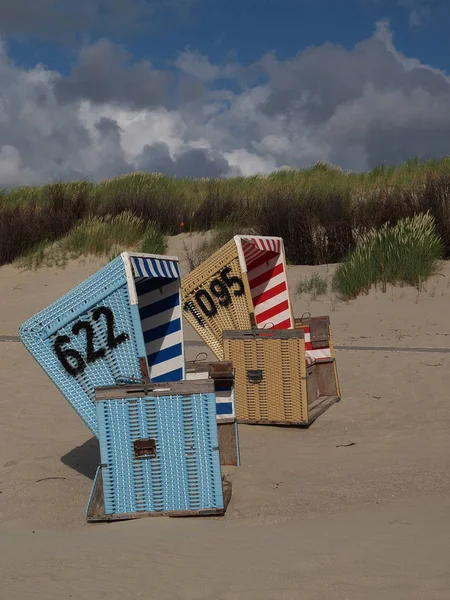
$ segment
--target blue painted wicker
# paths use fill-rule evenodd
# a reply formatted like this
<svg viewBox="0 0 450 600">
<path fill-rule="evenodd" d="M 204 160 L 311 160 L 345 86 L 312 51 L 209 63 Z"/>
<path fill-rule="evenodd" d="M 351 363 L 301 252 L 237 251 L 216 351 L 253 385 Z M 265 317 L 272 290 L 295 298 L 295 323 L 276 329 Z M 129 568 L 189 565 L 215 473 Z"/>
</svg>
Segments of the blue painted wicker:
<svg viewBox="0 0 450 600">
<path fill-rule="evenodd" d="M 215 407 L 216 402 L 212 382 L 206 380 L 201 386 L 186 382 L 170 385 L 164 384 L 167 391 L 138 391 L 131 389 L 137 386 L 126 386 L 97 390 L 97 412 L 102 469 L 105 515 L 147 512 L 151 513 L 166 512 L 201 511 L 224 508 Z M 134 442 L 149 438 L 155 442 L 155 455 L 139 458 L 135 457 Z M 205 393 L 193 390 L 206 389 Z"/>
<path fill-rule="evenodd" d="M 115 259 L 54 303 L 34 316 L 20 327 L 20 336 L 23 343 L 96 437 L 98 432 L 94 401 L 96 387 L 140 381 L 148 374 L 152 379 L 153 363 L 158 364 L 159 374 L 166 357 L 157 355 L 158 345 L 164 347 L 167 330 L 173 327 L 171 316 L 173 312 L 166 311 L 161 320 L 161 315 L 153 317 L 162 325 L 153 337 L 155 352 L 152 365 L 148 363 L 145 336 L 147 330 L 152 327 L 152 314 L 144 321 L 140 312 L 138 289 L 155 281 L 162 287 L 169 281 L 173 288 L 179 285 L 178 259 L 150 257 L 146 255 L 131 255 L 125 253 Z M 181 380 L 184 375 L 184 352 L 181 325 L 176 342 L 177 353 L 175 370 L 173 360 L 169 361 L 164 375 Z M 56 345 L 60 341 L 62 360 L 58 358 Z M 89 332 L 93 333 L 93 347 L 89 350 Z"/>
<path fill-rule="evenodd" d="M 217 376 L 213 379 L 216 398 L 216 411 L 217 421 L 235 419 L 235 402 L 234 379 L 234 374 L 223 378 Z M 186 379 L 192 381 L 200 379 L 207 379 L 210 375 L 210 367 L 221 363 L 219 361 L 209 362 L 205 361 L 201 362 L 193 361 L 189 361 L 186 365 Z"/>
</svg>

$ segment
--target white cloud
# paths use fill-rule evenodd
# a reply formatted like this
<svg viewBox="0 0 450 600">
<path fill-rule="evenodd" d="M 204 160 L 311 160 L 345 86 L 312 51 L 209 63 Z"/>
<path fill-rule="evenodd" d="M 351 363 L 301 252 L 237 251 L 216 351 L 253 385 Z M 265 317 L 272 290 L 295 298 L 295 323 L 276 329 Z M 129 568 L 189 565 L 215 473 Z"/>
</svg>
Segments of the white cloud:
<svg viewBox="0 0 450 600">
<path fill-rule="evenodd" d="M 277 167 L 277 161 L 269 154 L 262 156 L 250 152 L 244 148 L 240 148 L 224 154 L 224 156 L 228 163 L 232 168 L 235 174 L 250 176 L 259 173 L 266 173 L 274 171 Z"/>
<path fill-rule="evenodd" d="M 218 78 L 221 71 L 219 67 L 210 63 L 207 57 L 203 56 L 197 51 L 186 50 L 186 51 L 180 53 L 177 59 L 174 63 L 180 71 L 204 81 L 210 81 Z"/>
<path fill-rule="evenodd" d="M 0 181 L 4 181 L 9 182 L 9 185 L 16 185 L 16 186 L 29 184 L 33 184 L 37 175 L 34 171 L 21 164 L 21 158 L 19 152 L 14 146 L 9 145 L 5 145 L 0 148 Z"/>
<path fill-rule="evenodd" d="M 105 41 L 84 48 L 74 76 L 64 77 L 41 66 L 25 70 L 10 60 L 5 44 L 0 46 L 0 186 L 5 187 L 64 179 L 86 178 L 96 180 L 139 169 L 153 170 L 181 176 L 226 176 L 270 171 L 280 168 L 306 166 L 325 159 L 346 169 L 363 170 L 384 162 L 398 162 L 417 154 L 425 158 L 450 153 L 450 80 L 446 73 L 400 53 L 394 44 L 388 23 L 380 21 L 373 36 L 361 42 L 352 50 L 329 44 L 304 50 L 291 60 L 281 61 L 271 54 L 246 67 L 235 65 L 216 66 L 197 53 L 180 54 L 177 61 L 180 77 L 188 76 L 195 92 L 178 101 L 156 89 L 168 74 L 154 72 L 148 63 L 134 65 L 124 51 Z M 114 56 L 123 57 L 118 70 L 102 69 L 103 64 L 111 66 Z M 90 58 L 102 74 L 99 92 Z M 232 79 L 230 88 L 217 86 L 224 74 Z M 133 85 L 118 85 L 118 78 Z M 61 89 L 68 91 L 62 101 Z"/>
<path fill-rule="evenodd" d="M 418 59 L 405 57 L 402 53 L 398 51 L 393 42 L 393 35 L 388 20 L 382 20 L 376 23 L 376 29 L 373 38 L 381 41 L 384 45 L 386 49 L 401 66 L 408 72 L 417 69 L 421 69 L 423 68 L 430 72 L 438 75 L 450 82 L 449 76 L 442 70 L 423 63 Z"/>
</svg>

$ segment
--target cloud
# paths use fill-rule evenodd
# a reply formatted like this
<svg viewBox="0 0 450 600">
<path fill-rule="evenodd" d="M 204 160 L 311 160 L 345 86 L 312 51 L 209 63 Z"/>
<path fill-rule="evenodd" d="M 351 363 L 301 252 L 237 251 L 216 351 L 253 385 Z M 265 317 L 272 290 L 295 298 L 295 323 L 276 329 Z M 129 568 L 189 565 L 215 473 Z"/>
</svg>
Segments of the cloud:
<svg viewBox="0 0 450 600">
<path fill-rule="evenodd" d="M 398 0 L 399 5 L 407 10 L 409 14 L 409 23 L 410 27 L 417 27 L 430 20 L 433 10 L 438 10 L 439 8 L 440 0 Z"/>
<path fill-rule="evenodd" d="M 86 99 L 98 104 L 109 102 L 114 102 L 125 105 L 135 109 L 144 108 L 150 108 L 165 103 L 167 88 L 170 77 L 168 73 L 154 70 L 148 60 L 132 64 L 130 55 L 123 47 L 114 45 L 104 38 L 91 45 L 86 45 L 82 47 L 77 65 L 69 77 L 59 78 L 55 85 L 55 92 L 58 99 L 65 102 Z"/>
<path fill-rule="evenodd" d="M 449 21 L 448 0 L 356 0 L 360 6 L 372 7 L 378 11 L 385 10 L 390 13 L 393 7 L 404 9 L 405 13 L 408 18 L 410 28 L 417 28 L 435 22 L 441 22 Z"/>
<path fill-rule="evenodd" d="M 26 70 L 15 64 L 8 55 L 6 44 L 0 46 L 0 187 L 45 183 L 54 179 L 101 179 L 141 169 L 162 172 L 172 176 L 218 177 L 271 171 L 281 168 L 308 166 L 319 160 L 335 163 L 346 169 L 362 171 L 384 162 L 396 163 L 417 155 L 427 158 L 450 153 L 450 79 L 446 73 L 400 53 L 395 46 L 388 22 L 379 22 L 372 36 L 350 50 L 331 44 L 307 48 L 289 60 L 279 60 L 275 54 L 267 54 L 251 65 L 214 65 L 208 58 L 190 50 L 176 57 L 171 80 L 167 72 L 155 71 L 149 62 L 133 63 L 125 50 L 104 40 L 83 48 L 73 71 L 67 77 L 39 66 Z"/>
<path fill-rule="evenodd" d="M 207 57 L 203 56 L 197 51 L 186 50 L 185 52 L 180 52 L 178 57 L 174 64 L 177 66 L 179 70 L 204 82 L 218 79 L 222 70 L 217 66 L 210 63 Z"/>
<path fill-rule="evenodd" d="M 411 12 L 409 16 L 409 23 L 411 27 L 420 26 L 426 18 L 429 18 L 430 14 L 430 12 L 428 8 L 425 8 L 421 9 L 416 9 Z"/>
<path fill-rule="evenodd" d="M 222 177 L 231 173 L 230 166 L 225 158 L 218 152 L 200 148 L 191 148 L 184 151 L 177 155 L 175 159 L 171 157 L 168 146 L 162 142 L 158 142 L 150 146 L 147 144 L 137 158 L 137 166 L 139 170 L 155 172 L 161 172 L 169 176 L 186 177 L 202 177 L 206 176 L 214 178 Z"/>
<path fill-rule="evenodd" d="M 418 27 L 426 24 L 432 21 L 437 21 L 448 20 L 449 13 L 447 0 L 395 0 L 394 4 L 403 9 L 407 12 L 410 27 Z M 392 0 L 358 0 L 361 2 L 374 5 L 380 8 L 392 9 Z"/>
<path fill-rule="evenodd" d="M 63 42 L 70 42 L 78 34 L 84 35 L 86 31 L 95 31 L 101 35 L 119 33 L 123 36 L 124 32 L 129 35 L 133 33 L 136 28 L 143 30 L 149 28 L 157 14 L 164 10 L 171 9 L 178 12 L 189 10 L 198 0 L 38 0 L 0 0 L 0 35 L 7 37 L 31 36 L 35 38 Z"/>
</svg>

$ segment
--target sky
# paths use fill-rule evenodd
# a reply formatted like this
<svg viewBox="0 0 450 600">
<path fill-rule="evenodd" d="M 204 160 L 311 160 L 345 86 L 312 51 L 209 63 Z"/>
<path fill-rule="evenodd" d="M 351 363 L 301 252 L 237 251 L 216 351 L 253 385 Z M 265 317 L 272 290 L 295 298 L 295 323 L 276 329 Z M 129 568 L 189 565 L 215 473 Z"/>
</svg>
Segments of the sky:
<svg viewBox="0 0 450 600">
<path fill-rule="evenodd" d="M 52 181 L 82 179 L 96 181 L 138 171 L 158 172 L 177 177 L 228 177 L 272 172 L 279 169 L 308 167 L 322 160 L 357 173 L 384 164 L 397 164 L 415 156 L 424 159 L 450 154 L 450 6 L 447 0 L 217 0 L 21 0 L 0 0 L 0 188 L 48 183 Z"/>
</svg>

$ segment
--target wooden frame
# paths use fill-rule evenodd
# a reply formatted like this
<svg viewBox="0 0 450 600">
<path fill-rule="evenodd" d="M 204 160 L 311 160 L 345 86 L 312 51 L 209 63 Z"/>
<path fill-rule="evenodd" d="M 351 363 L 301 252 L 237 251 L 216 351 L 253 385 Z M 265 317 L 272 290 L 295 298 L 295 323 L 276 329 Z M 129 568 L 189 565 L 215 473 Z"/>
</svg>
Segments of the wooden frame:
<svg viewBox="0 0 450 600">
<path fill-rule="evenodd" d="M 306 356 L 317 365 L 332 363 L 334 376 L 334 388 L 331 384 L 329 380 L 328 368 L 317 366 L 318 377 L 322 383 L 321 394 L 326 396 L 326 389 L 332 388 L 334 394 L 341 398 L 341 394 L 337 366 L 333 342 L 330 320 L 328 315 L 312 317 L 310 313 L 306 313 L 300 318 L 295 318 L 295 329 L 299 329 L 304 331 L 306 336 L 310 337 L 309 349 L 305 351 Z M 327 373 L 327 378 L 326 382 L 322 373 Z"/>
<path fill-rule="evenodd" d="M 234 406 L 235 401 L 234 394 L 234 369 L 231 361 L 188 361 L 186 364 L 186 380 L 191 381 L 202 379 L 209 378 L 220 387 L 224 383 L 230 385 L 231 389 L 230 398 Z M 222 466 L 240 466 L 239 432 L 234 410 L 230 415 L 217 415 L 217 421 L 219 444 L 220 461 Z M 216 398 L 222 392 L 216 392 Z"/>
<path fill-rule="evenodd" d="M 226 511 L 232 495 L 232 487 L 231 482 L 223 479 L 222 484 L 223 488 L 224 506 L 222 509 L 217 509 L 194 511 L 179 511 L 139 512 L 129 513 L 105 514 L 103 494 L 103 488 L 101 467 L 99 465 L 94 481 L 86 512 L 86 520 L 91 523 L 96 522 L 108 522 L 132 520 L 150 517 L 167 517 L 174 518 L 223 516 Z"/>
</svg>

